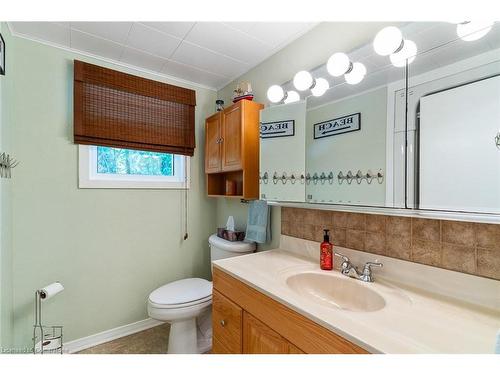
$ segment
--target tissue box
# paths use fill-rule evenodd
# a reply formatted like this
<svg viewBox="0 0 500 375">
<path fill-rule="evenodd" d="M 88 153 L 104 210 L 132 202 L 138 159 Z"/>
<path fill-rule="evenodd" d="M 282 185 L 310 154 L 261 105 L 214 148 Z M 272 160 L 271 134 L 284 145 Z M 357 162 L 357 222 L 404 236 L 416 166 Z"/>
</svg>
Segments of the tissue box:
<svg viewBox="0 0 500 375">
<path fill-rule="evenodd" d="M 231 241 L 243 241 L 245 237 L 245 232 L 241 231 L 231 231 L 224 228 L 217 228 L 217 236 L 226 240 Z"/>
</svg>

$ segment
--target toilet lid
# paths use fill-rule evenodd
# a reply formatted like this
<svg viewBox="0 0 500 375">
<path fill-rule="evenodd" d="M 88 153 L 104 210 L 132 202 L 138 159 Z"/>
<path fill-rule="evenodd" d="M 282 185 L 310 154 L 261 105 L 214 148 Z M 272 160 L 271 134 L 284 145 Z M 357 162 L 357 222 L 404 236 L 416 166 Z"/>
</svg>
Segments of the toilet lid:
<svg viewBox="0 0 500 375">
<path fill-rule="evenodd" d="M 204 279 L 198 278 L 189 278 L 172 282 L 161 287 L 155 290 L 150 294 L 149 298 L 152 303 L 160 305 L 178 305 L 205 299 L 212 296 L 212 283 Z"/>
</svg>

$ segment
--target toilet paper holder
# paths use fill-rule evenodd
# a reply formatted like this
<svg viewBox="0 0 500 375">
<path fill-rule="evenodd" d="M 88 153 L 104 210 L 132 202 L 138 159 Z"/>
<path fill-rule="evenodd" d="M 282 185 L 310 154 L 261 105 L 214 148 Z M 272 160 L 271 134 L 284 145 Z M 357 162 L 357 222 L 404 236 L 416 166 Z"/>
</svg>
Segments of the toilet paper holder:
<svg viewBox="0 0 500 375">
<path fill-rule="evenodd" d="M 42 324 L 42 301 L 50 298 L 61 292 L 65 288 L 58 282 L 57 282 L 35 291 L 35 299 L 34 308 L 35 316 L 33 328 L 33 349 L 32 347 L 33 354 L 63 354 L 63 326 L 59 325 L 54 325 L 48 326 Z"/>
</svg>

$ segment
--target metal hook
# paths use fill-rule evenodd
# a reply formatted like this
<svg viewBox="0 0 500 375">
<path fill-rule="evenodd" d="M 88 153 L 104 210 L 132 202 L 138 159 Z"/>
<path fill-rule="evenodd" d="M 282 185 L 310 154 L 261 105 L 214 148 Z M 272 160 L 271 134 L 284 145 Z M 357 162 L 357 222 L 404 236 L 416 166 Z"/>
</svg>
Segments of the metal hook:
<svg viewBox="0 0 500 375">
<path fill-rule="evenodd" d="M 279 179 L 277 172 L 274 172 L 272 179 L 274 184 L 277 184 Z"/>
<path fill-rule="evenodd" d="M 280 181 L 284 184 L 286 184 L 287 180 L 287 177 L 286 172 L 283 172 L 283 173 L 280 179 L 282 180 Z"/>
<path fill-rule="evenodd" d="M 322 185 L 323 184 L 324 184 L 327 178 L 325 173 L 323 172 L 322 172 L 319 178 Z"/>
<path fill-rule="evenodd" d="M 349 170 L 345 178 L 347 180 L 348 184 L 351 184 L 354 177 L 351 170 Z"/>
<path fill-rule="evenodd" d="M 361 171 L 362 170 L 358 170 L 355 177 L 356 178 L 356 182 L 359 184 L 361 184 L 363 177 L 364 177 Z"/>
<path fill-rule="evenodd" d="M 333 184 L 334 180 L 334 176 L 333 172 L 330 172 L 328 176 L 328 180 L 329 184 Z"/>
<path fill-rule="evenodd" d="M 315 172 L 313 175 L 312 179 L 314 184 L 316 185 L 319 179 L 319 177 L 317 173 Z"/>
</svg>

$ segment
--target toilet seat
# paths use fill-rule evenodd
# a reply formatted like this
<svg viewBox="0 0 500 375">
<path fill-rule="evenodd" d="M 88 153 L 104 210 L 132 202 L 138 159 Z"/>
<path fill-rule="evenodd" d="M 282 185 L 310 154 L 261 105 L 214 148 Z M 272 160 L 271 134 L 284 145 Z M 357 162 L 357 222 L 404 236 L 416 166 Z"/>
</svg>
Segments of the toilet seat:
<svg viewBox="0 0 500 375">
<path fill-rule="evenodd" d="M 211 294 L 210 296 L 194 301 L 178 304 L 161 304 L 155 303 L 150 300 L 149 299 L 149 304 L 153 307 L 160 309 L 176 309 L 194 306 L 203 304 L 207 302 L 211 302 L 212 298 Z"/>
<path fill-rule="evenodd" d="M 149 302 L 152 307 L 162 309 L 175 309 L 188 307 L 197 305 L 201 305 L 211 301 L 212 293 L 212 283 L 207 280 L 199 278 L 189 278 L 175 281 L 165 285 L 153 291 L 149 297 Z"/>
</svg>

